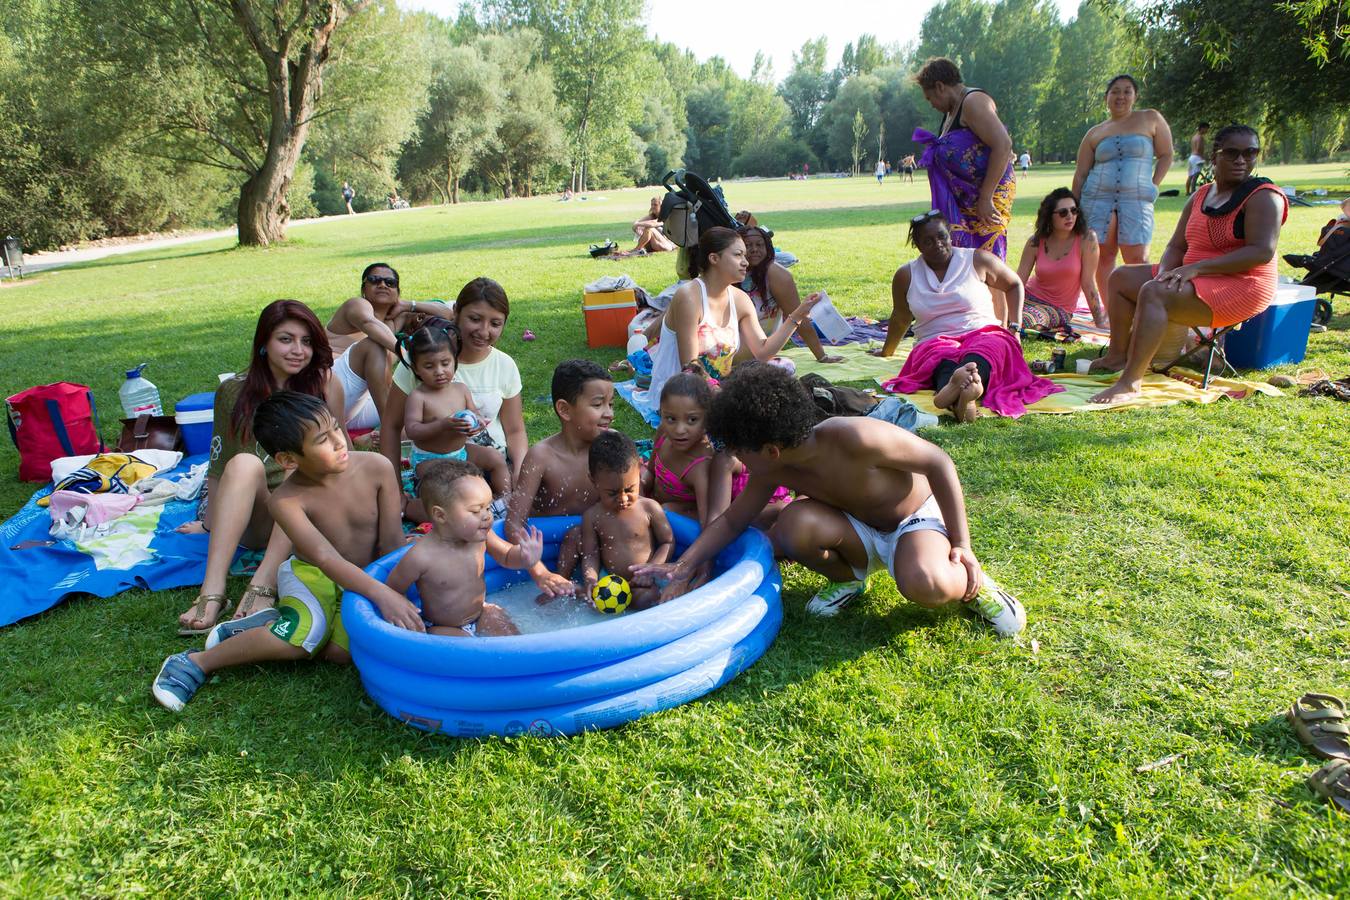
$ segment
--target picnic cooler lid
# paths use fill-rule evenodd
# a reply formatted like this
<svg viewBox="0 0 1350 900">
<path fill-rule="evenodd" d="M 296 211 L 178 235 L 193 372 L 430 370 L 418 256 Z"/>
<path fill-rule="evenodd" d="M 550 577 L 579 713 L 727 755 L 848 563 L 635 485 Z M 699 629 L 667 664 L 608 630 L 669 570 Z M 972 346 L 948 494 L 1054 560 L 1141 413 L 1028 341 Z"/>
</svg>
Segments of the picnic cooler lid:
<svg viewBox="0 0 1350 900">
<path fill-rule="evenodd" d="M 189 395 L 178 401 L 175 405 L 175 420 L 180 426 L 185 425 L 204 424 L 213 422 L 214 412 L 214 392 L 202 392 Z"/>
<path fill-rule="evenodd" d="M 583 310 L 594 310 L 634 308 L 636 304 L 636 295 L 633 289 L 624 289 L 615 291 L 601 292 L 589 292 L 583 291 Z"/>
</svg>

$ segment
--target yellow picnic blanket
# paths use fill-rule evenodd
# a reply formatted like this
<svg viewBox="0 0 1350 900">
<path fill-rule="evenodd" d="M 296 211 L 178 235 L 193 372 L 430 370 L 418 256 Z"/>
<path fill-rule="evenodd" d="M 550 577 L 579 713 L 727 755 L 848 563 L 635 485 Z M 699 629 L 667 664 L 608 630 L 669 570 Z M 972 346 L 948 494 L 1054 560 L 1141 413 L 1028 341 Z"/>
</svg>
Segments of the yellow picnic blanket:
<svg viewBox="0 0 1350 900">
<path fill-rule="evenodd" d="M 1186 402 L 1206 404 L 1222 399 L 1245 399 L 1261 394 L 1279 397 L 1285 396 L 1279 389 L 1262 382 L 1217 378 L 1211 377 L 1208 390 L 1201 388 L 1201 375 L 1179 368 L 1170 376 L 1151 374 L 1145 375 L 1139 399 L 1112 404 L 1093 404 L 1090 398 L 1114 382 L 1116 375 L 1079 375 L 1071 372 L 1046 376 L 1065 389 L 1027 406 L 1027 413 L 1064 414 L 1087 411 L 1113 411 L 1146 407 L 1157 407 Z M 940 415 L 949 415 L 948 410 L 939 410 L 933 404 L 933 391 L 923 391 L 905 396 L 921 410 Z M 980 415 L 995 415 L 992 411 L 979 407 Z M 887 380 L 888 376 L 877 380 L 878 384 Z"/>
<path fill-rule="evenodd" d="M 841 363 L 822 363 L 817 361 L 810 350 L 804 347 L 795 347 L 783 350 L 780 355 L 793 361 L 798 376 L 816 372 L 832 383 L 875 380 L 879 383 L 896 375 L 903 364 L 912 342 L 905 342 L 891 358 L 875 358 L 866 352 L 868 344 L 849 344 L 837 346 L 825 345 L 827 354 L 844 357 Z"/>
</svg>

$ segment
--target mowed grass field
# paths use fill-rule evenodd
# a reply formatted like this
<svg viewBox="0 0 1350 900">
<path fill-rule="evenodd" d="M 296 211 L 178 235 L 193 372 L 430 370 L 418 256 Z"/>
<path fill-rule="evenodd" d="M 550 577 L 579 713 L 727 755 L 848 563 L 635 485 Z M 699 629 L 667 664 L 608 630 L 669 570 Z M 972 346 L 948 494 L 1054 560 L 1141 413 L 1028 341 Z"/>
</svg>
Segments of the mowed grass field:
<svg viewBox="0 0 1350 900">
<path fill-rule="evenodd" d="M 568 739 L 455 740 L 422 734 L 387 717 L 364 696 L 356 672 L 318 664 L 250 668 L 221 674 L 177 717 L 152 703 L 147 686 L 163 657 L 187 645 L 173 632 L 194 590 L 77 599 L 0 632 L 0 893 L 23 896 L 189 895 L 531 896 L 1054 895 L 1343 897 L 1350 893 L 1350 825 L 1303 786 L 1320 761 L 1300 746 L 1279 714 L 1308 689 L 1350 695 L 1349 408 L 1291 395 L 1285 398 L 939 427 L 927 433 L 956 460 L 967 495 L 976 553 L 1029 608 L 1029 630 L 1011 643 L 962 613 L 932 614 L 901 602 L 886 578 L 835 621 L 807 618 L 802 606 L 823 580 L 793 565 L 785 568 L 786 623 L 774 647 L 747 673 L 705 699 L 617 729 Z M 375 259 L 398 267 L 406 298 L 452 298 L 466 280 L 485 273 L 505 285 L 514 309 L 500 346 L 520 363 L 529 433 L 537 441 L 556 427 L 547 399 L 550 369 L 566 356 L 615 357 L 585 348 L 580 286 L 604 273 L 626 272 L 652 292 L 673 281 L 673 256 L 592 262 L 585 246 L 612 237 L 624 245 L 652 190 L 628 190 L 568 203 L 546 198 L 364 215 L 295 228 L 286 246 L 246 251 L 219 240 L 105 259 L 0 288 L 0 386 L 5 393 L 60 379 L 92 384 L 111 438 L 122 369 L 145 360 L 166 401 L 213 386 L 217 373 L 244 367 L 257 311 L 278 296 L 304 300 L 325 319 Z M 885 317 L 892 271 L 915 254 L 903 244 L 907 219 L 930 206 L 922 174 L 913 185 L 863 178 L 726 184 L 732 209 L 751 208 L 803 262 L 793 271 L 803 291 L 825 288 L 846 312 Z M 1306 367 L 1350 375 L 1350 311 L 1342 300 L 1329 332 L 1311 337 Z M 1040 168 L 1020 184 L 1010 245 L 1021 250 L 1040 197 L 1071 173 Z M 1344 164 L 1266 169 L 1280 184 L 1347 190 Z M 1293 208 L 1280 251 L 1307 252 L 1333 208 Z M 0 514 L 16 512 L 34 487 L 16 482 L 17 455 L 7 441 L 0 449 Z M 1160 254 L 1182 208 L 1180 198 L 1159 201 L 1153 258 Z M 645 436 L 636 414 L 619 404 L 616 425 Z"/>
</svg>

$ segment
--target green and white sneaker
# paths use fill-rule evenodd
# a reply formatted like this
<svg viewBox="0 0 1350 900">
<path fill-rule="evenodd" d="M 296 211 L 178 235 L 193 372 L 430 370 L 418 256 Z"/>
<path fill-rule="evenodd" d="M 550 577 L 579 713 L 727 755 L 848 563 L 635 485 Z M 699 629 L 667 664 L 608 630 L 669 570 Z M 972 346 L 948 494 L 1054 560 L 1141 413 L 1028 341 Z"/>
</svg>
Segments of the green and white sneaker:
<svg viewBox="0 0 1350 900">
<path fill-rule="evenodd" d="M 978 595 L 969 605 L 979 615 L 990 623 L 998 634 L 1003 637 L 1014 637 L 1026 628 L 1026 616 L 1025 609 L 1019 601 L 995 582 L 985 573 L 982 587 Z"/>
<path fill-rule="evenodd" d="M 824 617 L 831 617 L 836 615 L 857 597 L 866 592 L 866 580 L 853 580 L 844 582 L 829 582 L 806 604 L 806 611 L 811 614 Z"/>
</svg>

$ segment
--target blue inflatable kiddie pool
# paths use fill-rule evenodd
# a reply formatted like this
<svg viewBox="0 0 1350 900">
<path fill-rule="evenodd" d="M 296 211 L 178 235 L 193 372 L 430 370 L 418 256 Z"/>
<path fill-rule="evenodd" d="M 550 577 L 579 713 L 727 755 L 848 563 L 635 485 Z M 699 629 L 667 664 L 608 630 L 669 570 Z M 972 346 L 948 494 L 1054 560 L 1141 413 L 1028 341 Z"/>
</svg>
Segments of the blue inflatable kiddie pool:
<svg viewBox="0 0 1350 900">
<path fill-rule="evenodd" d="M 714 563 L 715 578 L 695 591 L 655 608 L 565 630 L 506 637 L 456 638 L 415 633 L 386 623 L 369 599 L 350 590 L 344 595 L 341 614 L 349 636 L 351 653 L 367 693 L 390 715 L 425 730 L 463 737 L 523 734 L 549 736 L 617 726 L 647 714 L 688 702 L 723 685 L 755 662 L 774 640 L 782 621 L 781 582 L 767 538 L 751 528 L 728 547 Z M 545 535 L 545 560 L 555 560 L 563 533 L 580 520 L 574 516 L 531 520 Z M 529 577 L 522 571 L 501 569 L 488 557 L 485 573 L 488 594 Z M 669 516 L 681 551 L 698 536 L 698 525 L 684 516 Z M 406 546 L 372 563 L 365 571 L 383 582 L 406 550 Z M 420 605 L 414 587 L 409 599 Z"/>
</svg>

